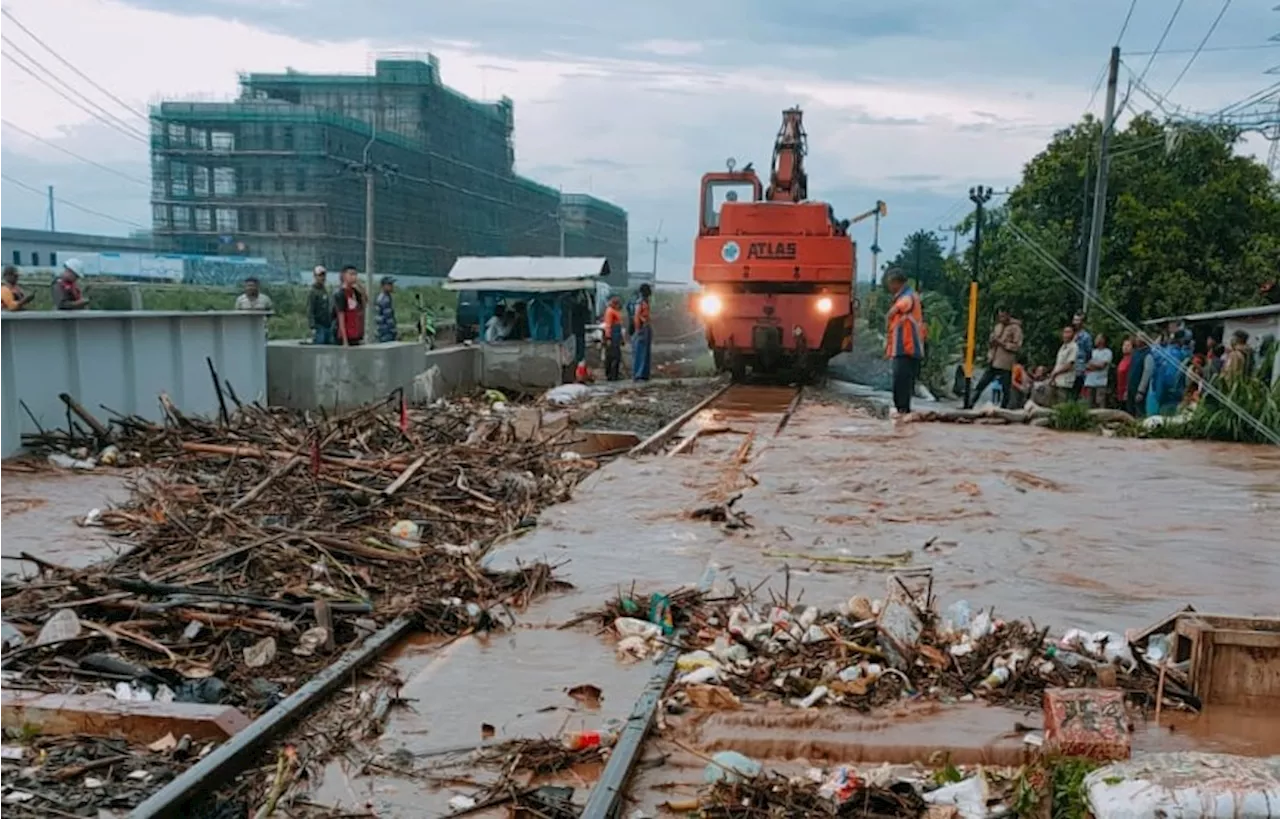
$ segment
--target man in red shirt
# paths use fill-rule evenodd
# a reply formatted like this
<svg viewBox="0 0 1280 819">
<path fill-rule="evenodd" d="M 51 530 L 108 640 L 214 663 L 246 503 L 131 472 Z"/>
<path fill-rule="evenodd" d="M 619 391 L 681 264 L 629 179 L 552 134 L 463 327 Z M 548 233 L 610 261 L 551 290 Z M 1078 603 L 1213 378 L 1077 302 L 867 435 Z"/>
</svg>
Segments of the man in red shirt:
<svg viewBox="0 0 1280 819">
<path fill-rule="evenodd" d="M 84 298 L 78 285 L 78 281 L 83 271 L 83 263 L 77 259 L 70 259 L 65 263 L 63 274 L 54 284 L 54 305 L 56 310 L 82 310 L 87 308 L 89 301 Z"/>
<path fill-rule="evenodd" d="M 344 346 L 353 346 L 363 343 L 366 296 L 359 286 L 358 279 L 358 272 L 353 265 L 346 265 L 341 272 L 341 286 L 335 293 L 333 298 L 334 310 L 337 320 L 337 331 L 339 343 Z"/>
</svg>

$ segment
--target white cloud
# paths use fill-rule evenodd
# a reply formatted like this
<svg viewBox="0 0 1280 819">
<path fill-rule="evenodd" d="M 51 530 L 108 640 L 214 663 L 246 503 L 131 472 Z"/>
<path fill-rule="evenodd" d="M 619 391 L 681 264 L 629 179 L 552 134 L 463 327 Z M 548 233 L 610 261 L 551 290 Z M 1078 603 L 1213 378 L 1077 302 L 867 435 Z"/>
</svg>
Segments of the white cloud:
<svg viewBox="0 0 1280 819">
<path fill-rule="evenodd" d="M 704 49 L 703 43 L 697 42 L 669 39 L 650 39 L 627 47 L 628 50 L 642 52 L 660 56 L 677 57 L 691 56 L 701 53 Z"/>
</svg>

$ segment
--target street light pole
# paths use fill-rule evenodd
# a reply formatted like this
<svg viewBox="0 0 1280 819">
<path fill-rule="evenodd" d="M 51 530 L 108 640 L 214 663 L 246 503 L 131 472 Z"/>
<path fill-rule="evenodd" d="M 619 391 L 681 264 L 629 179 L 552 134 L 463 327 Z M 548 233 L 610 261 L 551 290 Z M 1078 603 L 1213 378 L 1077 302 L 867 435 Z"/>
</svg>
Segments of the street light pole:
<svg viewBox="0 0 1280 819">
<path fill-rule="evenodd" d="M 969 292 L 969 305 L 965 362 L 965 388 L 964 403 L 966 408 L 972 406 L 972 380 L 975 352 L 979 281 L 980 271 L 983 212 L 984 205 L 989 201 L 994 192 L 991 187 L 979 185 L 969 189 L 969 198 L 975 205 L 975 222 L 974 255 Z"/>
</svg>

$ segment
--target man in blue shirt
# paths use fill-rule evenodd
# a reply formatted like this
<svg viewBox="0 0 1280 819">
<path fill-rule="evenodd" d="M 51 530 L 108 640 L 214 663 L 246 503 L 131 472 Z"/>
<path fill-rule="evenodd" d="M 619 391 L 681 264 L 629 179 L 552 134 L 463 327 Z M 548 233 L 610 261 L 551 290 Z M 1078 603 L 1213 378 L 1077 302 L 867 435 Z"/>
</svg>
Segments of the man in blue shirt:
<svg viewBox="0 0 1280 819">
<path fill-rule="evenodd" d="M 393 276 L 384 276 L 381 280 L 381 291 L 377 297 L 375 304 L 376 310 L 376 336 L 379 343 L 391 342 L 397 340 L 397 326 L 392 296 L 395 280 Z"/>
<path fill-rule="evenodd" d="M 1072 323 L 1075 333 L 1077 352 L 1075 368 L 1075 380 L 1071 389 L 1071 400 L 1079 401 L 1084 384 L 1086 367 L 1091 358 L 1093 350 L 1093 337 L 1084 326 L 1085 317 L 1083 313 L 1078 312 L 1073 316 Z"/>
</svg>

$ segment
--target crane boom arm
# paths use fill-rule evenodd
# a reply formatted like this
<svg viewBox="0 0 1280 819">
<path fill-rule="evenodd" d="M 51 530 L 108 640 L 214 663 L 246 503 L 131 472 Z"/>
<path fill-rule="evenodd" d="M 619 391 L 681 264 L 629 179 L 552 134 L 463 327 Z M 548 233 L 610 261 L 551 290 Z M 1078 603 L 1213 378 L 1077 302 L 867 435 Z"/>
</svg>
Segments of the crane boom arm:
<svg viewBox="0 0 1280 819">
<path fill-rule="evenodd" d="M 780 201 L 801 202 L 807 200 L 807 175 L 804 169 L 803 159 L 807 151 L 807 139 L 802 122 L 802 110 L 797 107 L 783 111 L 783 121 L 775 142 L 770 184 L 765 196 L 768 201 Z"/>
</svg>

